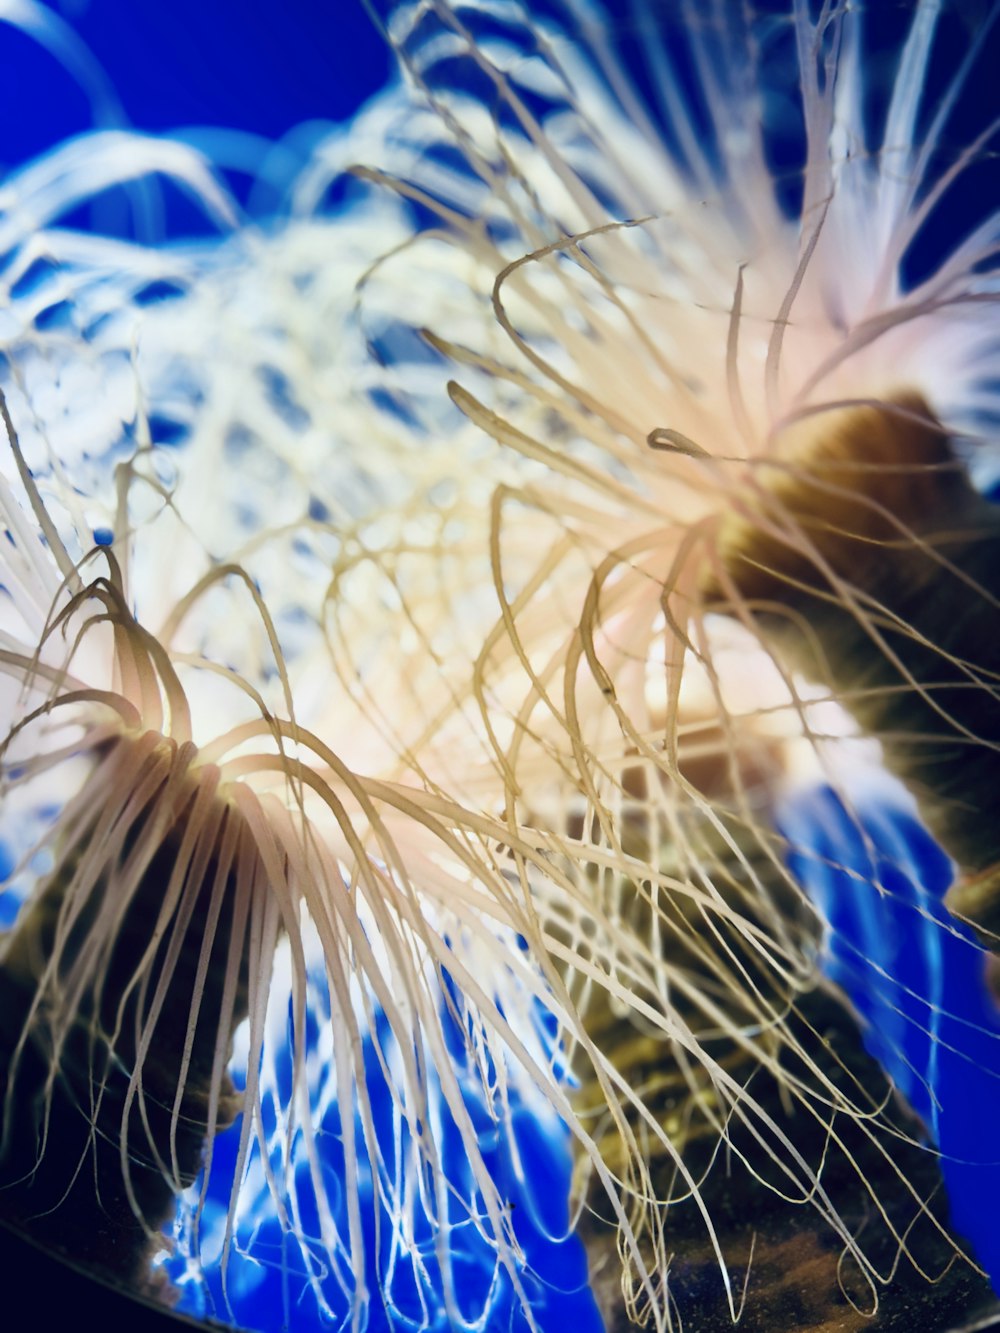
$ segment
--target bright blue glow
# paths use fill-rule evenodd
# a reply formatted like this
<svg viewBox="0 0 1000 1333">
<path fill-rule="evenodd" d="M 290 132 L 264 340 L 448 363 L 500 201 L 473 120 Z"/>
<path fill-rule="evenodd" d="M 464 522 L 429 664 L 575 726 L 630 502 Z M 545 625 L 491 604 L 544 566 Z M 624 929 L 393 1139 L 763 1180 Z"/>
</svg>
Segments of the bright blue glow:
<svg viewBox="0 0 1000 1333">
<path fill-rule="evenodd" d="M 794 848 L 789 864 L 830 922 L 828 972 L 850 997 L 865 1021 L 866 1048 L 880 1061 L 923 1120 L 939 1150 L 955 1228 L 971 1242 L 980 1261 L 997 1282 L 1000 1277 L 1000 1232 L 996 1225 L 994 1202 L 1000 1192 L 996 1129 L 1000 1105 L 1000 1015 L 985 986 L 985 954 L 944 908 L 942 897 L 954 877 L 951 862 L 912 815 L 886 799 L 862 802 L 863 813 L 852 817 L 831 789 L 824 787 L 794 798 L 782 814 L 782 830 Z"/>
<path fill-rule="evenodd" d="M 363 1277 L 370 1298 L 366 1333 L 451 1333 L 457 1329 L 527 1333 L 529 1326 L 512 1281 L 470 1216 L 478 1198 L 459 1133 L 431 1086 L 431 1104 L 437 1115 L 443 1168 L 455 1194 L 451 1214 L 450 1253 L 463 1325 L 447 1319 L 441 1299 L 444 1282 L 435 1249 L 436 1231 L 413 1181 L 401 1199 L 412 1228 L 403 1244 L 384 1204 L 376 1234 L 371 1165 L 365 1158 L 359 1164 L 366 1267 Z M 452 1028 L 450 1045 L 484 1163 L 512 1208 L 513 1228 L 528 1262 L 519 1276 L 541 1333 L 558 1333 L 570 1323 L 578 1333 L 600 1333 L 602 1326 L 588 1283 L 585 1251 L 580 1240 L 570 1233 L 569 1198 L 572 1160 L 567 1132 L 550 1124 L 544 1126 L 514 1095 L 509 1125 L 498 1124 L 490 1114 L 455 1020 L 445 1020 Z M 175 1236 L 179 1253 L 165 1267 L 182 1294 L 179 1310 L 197 1317 L 231 1318 L 238 1326 L 267 1333 L 282 1327 L 298 1333 L 351 1327 L 352 1295 L 358 1286 L 347 1244 L 333 1256 L 335 1271 L 317 1284 L 309 1278 L 331 1261 L 317 1241 L 310 1254 L 281 1227 L 265 1187 L 244 1189 L 252 1201 L 237 1229 L 224 1287 L 219 1262 L 187 1270 L 184 1258 L 187 1220 L 182 1211 Z M 408 1130 L 394 1103 L 372 1038 L 363 1046 L 366 1081 L 383 1168 L 392 1178 L 411 1147 Z M 214 1143 L 211 1179 L 200 1225 L 203 1242 L 218 1251 L 237 1159 L 241 1124 L 239 1120 Z M 317 1126 L 327 1201 L 340 1235 L 348 1236 L 343 1129 L 339 1104 L 330 1100 Z M 294 1174 L 304 1234 L 319 1237 L 320 1219 L 305 1153 L 301 1153 Z M 275 1174 L 280 1174 L 283 1138 L 266 1095 L 262 1110 Z M 328 1013 L 314 991 L 307 1043 L 308 1055 L 315 1058 Z M 286 1102 L 291 1084 L 290 1049 L 277 1052 L 277 1079 Z M 392 1038 L 384 1019 L 377 1023 L 376 1041 L 391 1064 Z M 261 1181 L 259 1157 L 251 1162 L 250 1181 Z M 356 1115 L 355 1130 L 360 1139 L 363 1126 Z"/>
<path fill-rule="evenodd" d="M 0 931 L 9 929 L 13 924 L 20 906 L 20 900 L 18 896 L 12 893 L 3 891 L 5 883 L 14 870 L 15 862 L 15 857 L 11 849 L 6 842 L 0 841 Z"/>
</svg>

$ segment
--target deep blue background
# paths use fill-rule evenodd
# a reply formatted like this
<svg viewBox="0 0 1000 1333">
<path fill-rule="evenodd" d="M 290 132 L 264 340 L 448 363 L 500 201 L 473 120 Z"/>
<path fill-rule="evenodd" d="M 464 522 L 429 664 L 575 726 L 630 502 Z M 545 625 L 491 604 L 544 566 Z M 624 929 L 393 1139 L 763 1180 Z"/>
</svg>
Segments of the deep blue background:
<svg viewBox="0 0 1000 1333">
<path fill-rule="evenodd" d="M 107 76 L 107 84 L 131 123 L 141 130 L 164 131 L 190 126 L 241 128 L 275 139 L 303 121 L 345 119 L 385 81 L 391 66 L 385 44 L 357 0 L 222 0 L 57 0 L 52 9 L 82 41 Z M 0 83 L 0 169 L 4 170 L 91 126 L 92 115 L 85 98 L 62 67 L 35 42 L 4 23 L 2 33 L 3 79 Z"/>
<path fill-rule="evenodd" d="M 232 148 L 220 131 L 239 130 L 273 144 L 299 127 L 345 120 L 387 81 L 391 66 L 387 45 L 357 0 L 290 0 L 281 6 L 258 0 L 55 0 L 50 11 L 58 21 L 54 36 L 31 35 L 0 19 L 0 177 L 61 141 L 95 127 L 121 127 L 187 138 L 228 168 Z M 205 232 L 211 224 L 180 191 L 160 180 L 154 230 L 140 229 L 139 239 L 147 242 Z M 121 191 L 60 220 L 63 225 L 128 236 L 136 234 L 135 214 Z M 252 179 L 240 170 L 226 170 L 227 184 L 240 202 L 246 204 Z M 258 188 L 256 208 L 268 206 Z"/>
</svg>

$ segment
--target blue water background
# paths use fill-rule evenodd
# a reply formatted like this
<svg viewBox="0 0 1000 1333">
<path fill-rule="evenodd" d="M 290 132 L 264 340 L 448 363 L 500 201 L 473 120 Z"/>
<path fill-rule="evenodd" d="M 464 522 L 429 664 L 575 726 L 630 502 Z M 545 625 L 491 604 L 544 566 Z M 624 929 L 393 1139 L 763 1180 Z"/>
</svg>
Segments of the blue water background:
<svg viewBox="0 0 1000 1333">
<path fill-rule="evenodd" d="M 829 921 L 827 972 L 851 998 L 865 1022 L 865 1041 L 925 1123 L 939 1151 L 955 1229 L 966 1237 L 996 1284 L 1000 1276 L 1000 1229 L 996 1228 L 994 1201 L 1000 1191 L 1000 1013 L 986 983 L 986 954 L 944 908 L 942 898 L 953 879 L 953 865 L 902 801 L 885 794 L 858 800 L 852 814 L 829 787 L 799 794 L 783 812 L 782 829 L 793 848 L 788 862 Z"/>
</svg>

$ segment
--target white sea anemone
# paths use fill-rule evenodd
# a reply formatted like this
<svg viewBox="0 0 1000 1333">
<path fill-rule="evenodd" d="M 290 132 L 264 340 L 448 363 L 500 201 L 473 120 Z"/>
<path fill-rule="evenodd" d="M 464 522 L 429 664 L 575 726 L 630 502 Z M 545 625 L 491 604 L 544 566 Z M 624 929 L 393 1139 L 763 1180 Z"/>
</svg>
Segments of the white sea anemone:
<svg viewBox="0 0 1000 1333">
<path fill-rule="evenodd" d="M 513 1078 L 521 1104 L 569 1106 L 541 1013 L 574 1025 L 546 967 L 536 911 L 507 865 L 519 839 L 488 813 L 500 788 L 474 697 L 472 661 L 496 611 L 476 591 L 489 585 L 489 554 L 479 539 L 493 489 L 510 471 L 470 427 L 411 438 L 398 413 L 376 411 L 369 394 L 393 379 L 371 369 L 351 312 L 367 267 L 405 236 L 394 202 L 334 222 L 290 224 L 273 237 L 248 228 L 215 247 L 155 254 L 122 244 L 17 232 L 17 218 L 57 216 L 95 161 L 109 180 L 146 164 L 176 168 L 223 217 L 233 209 L 195 155 L 122 137 L 84 141 L 11 183 L 4 419 L 10 436 L 1 495 L 5 533 L 2 665 L 10 724 L 3 749 L 6 836 L 37 880 L 5 947 L 5 1215 L 46 1243 L 144 1289 L 164 1285 L 150 1266 L 178 1198 L 201 1176 L 181 1242 L 196 1275 L 206 1246 L 227 1270 L 252 1183 L 301 1249 L 293 1261 L 322 1308 L 366 1320 L 365 1209 L 376 1213 L 374 1266 L 408 1267 L 426 1308 L 462 1318 L 452 1280 L 451 1233 L 475 1228 L 519 1292 L 519 1257 L 506 1199 L 483 1165 L 482 1118 L 510 1129 Z M 215 1133 L 245 1111 L 220 1236 L 200 1234 Z M 331 1201 L 315 1126 L 321 1107 L 338 1104 L 346 1173 Z M 376 1130 L 367 1083 L 378 1068 L 397 1123 L 389 1143 Z M 443 1165 L 446 1140 L 463 1143 L 462 1171 Z M 310 1047 L 306 1028 L 320 1016 L 325 1035 Z M 153 283 L 172 289 L 163 303 L 145 298 Z M 378 1228 L 399 1234 L 384 1251 Z M 105 1207 L 113 1220 L 90 1236 Z"/>
<path fill-rule="evenodd" d="M 813 1205 L 828 1231 L 825 1273 L 868 1313 L 903 1266 L 934 1277 L 956 1248 L 927 1185 L 893 1159 L 920 1131 L 887 1103 L 892 1089 L 815 1029 L 821 1020 L 858 1045 L 848 1012 L 821 984 L 819 919 L 788 871 L 773 811 L 790 781 L 826 773 L 849 800 L 849 763 L 878 749 L 856 735 L 854 689 L 777 643 L 743 579 L 747 532 L 827 575 L 849 623 L 876 644 L 883 610 L 825 560 L 821 524 L 772 482 L 792 472 L 809 488 L 834 422 L 902 442 L 889 470 L 912 471 L 911 437 L 959 438 L 969 458 L 996 407 L 995 218 L 986 219 L 922 274 L 905 276 L 928 219 L 983 151 L 985 136 L 941 165 L 937 155 L 979 38 L 932 103 L 921 91 L 951 17 L 919 2 L 898 38 L 887 106 L 869 107 L 865 11 L 843 4 L 634 11 L 647 68 L 637 84 L 603 10 L 575 0 L 538 14 L 508 0 L 426 0 L 393 8 L 386 26 L 405 78 L 315 152 L 280 223 L 199 250 L 158 253 L 29 234 L 87 187 L 148 169 L 173 171 L 229 226 L 233 207 L 197 159 L 174 146 L 114 137 L 71 148 L 9 186 L 7 384 L 13 465 L 2 498 L 7 531 L 4 661 L 15 699 L 4 759 L 10 810 L 53 804 L 55 775 L 75 770 L 43 843 L 52 860 L 6 950 L 4 976 L 19 997 L 6 1121 L 31 1054 L 49 1119 L 62 1081 L 87 1109 L 85 1144 L 112 1135 L 127 1227 L 157 1238 L 164 1218 L 135 1188 L 140 1159 L 163 1200 L 183 1192 L 234 1100 L 226 1068 L 240 1021 L 246 1112 L 224 1229 L 224 1261 L 240 1214 L 239 1187 L 253 1149 L 282 1225 L 299 1240 L 320 1302 L 326 1264 L 363 1323 L 361 1182 L 367 1173 L 405 1248 L 414 1201 L 432 1219 L 447 1318 L 460 1320 L 448 1240 L 460 1224 L 480 1228 L 521 1296 L 520 1259 L 505 1199 L 484 1165 L 464 1080 L 502 1126 L 515 1090 L 564 1118 L 620 1229 L 628 1314 L 667 1329 L 678 1323 L 670 1225 L 692 1210 L 732 1319 L 743 1300 L 708 1189 L 721 1144 L 772 1197 Z M 347 1221 L 335 1222 L 312 1124 L 318 1100 L 337 1098 L 345 1141 Z M 268 992 L 279 948 L 290 958 L 292 1077 L 273 1076 L 264 1036 L 290 1008 Z M 394 1155 L 379 1142 L 366 1090 L 366 1054 L 374 1049 L 402 1127 Z M 303 940 L 317 937 L 328 1059 L 318 1074 L 307 1058 L 307 1005 L 318 983 Z M 935 542 L 904 514 L 874 538 L 945 566 Z M 458 1128 L 468 1166 L 460 1188 L 441 1164 L 444 1124 Z M 295 1185 L 303 1161 L 318 1205 L 318 1235 L 306 1234 Z M 342 215 L 324 215 L 325 192 L 351 168 L 360 183 Z M 866 1236 L 837 1198 L 843 1177 L 876 1220 Z M 809 625 L 778 562 L 777 617 Z M 783 137 L 802 153 L 793 172 L 775 174 Z M 459 1070 L 446 1035 L 457 1013 L 466 1059 Z M 173 299 L 147 306 L 151 282 L 172 283 Z M 869 497 L 862 456 L 861 511 L 894 513 Z M 581 1085 L 575 1105 L 562 1077 L 568 1061 Z M 60 262 L 55 277 L 32 267 L 48 252 Z M 989 669 L 965 675 L 989 693 Z"/>
<path fill-rule="evenodd" d="M 786 456 L 785 436 L 851 407 L 871 404 L 906 418 L 898 394 L 919 392 L 979 469 L 987 469 L 985 425 L 996 409 L 991 371 L 998 333 L 992 314 L 997 219 L 988 215 L 915 282 L 903 273 L 925 225 L 962 172 L 979 164 L 991 126 L 967 148 L 947 151 L 949 118 L 990 24 L 969 45 L 950 78 L 935 68 L 936 93 L 924 95 L 924 77 L 957 20 L 938 5 L 917 5 L 898 42 L 896 75 L 881 113 L 868 107 L 885 75 L 865 72 L 866 11 L 840 5 L 759 12 L 726 5 L 700 19 L 686 8 L 658 27 L 641 6 L 633 19 L 655 84 L 645 98 L 623 67 L 613 25 L 591 4 L 567 3 L 546 19 L 512 5 L 438 4 L 396 6 L 387 27 L 408 75 L 408 88 L 374 107 L 388 179 L 440 221 L 419 242 L 429 252 L 460 246 L 470 265 L 465 289 L 451 279 L 425 300 L 429 338 L 460 366 L 450 390 L 456 403 L 505 448 L 545 462 L 547 481 L 503 498 L 502 513 L 529 505 L 553 538 L 513 626 L 575 576 L 593 585 L 557 601 L 582 632 L 570 691 L 591 690 L 593 707 L 575 709 L 591 753 L 625 728 L 646 755 L 651 693 L 672 718 L 692 655 L 703 672 L 718 654 L 697 650 L 700 636 L 740 637 L 692 608 L 723 517 L 757 520 L 754 497 Z M 799 144 L 804 166 L 776 179 L 771 159 L 779 136 Z M 568 731 L 560 685 L 544 682 L 554 706 L 537 700 L 532 726 L 546 713 Z M 803 704 L 786 683 L 787 707 L 799 713 Z M 733 670 L 714 687 L 740 691 Z"/>
<path fill-rule="evenodd" d="M 545 7 L 433 0 L 391 7 L 385 25 L 407 77 L 395 100 L 381 99 L 366 121 L 381 150 L 360 160 L 359 175 L 419 208 L 414 246 L 446 273 L 419 316 L 425 340 L 452 361 L 451 400 L 502 448 L 546 469 L 496 493 L 492 517 L 493 579 L 502 615 L 476 666 L 513 822 L 568 833 L 561 851 L 591 895 L 584 918 L 534 892 L 565 933 L 567 977 L 598 1030 L 606 994 L 692 1072 L 689 1096 L 712 1103 L 716 1132 L 731 1145 L 738 1120 L 757 1126 L 757 1153 L 785 1162 L 772 1183 L 829 1210 L 836 1169 L 802 1167 L 801 1130 L 776 1131 L 744 1079 L 731 1081 L 710 1052 L 714 1024 L 766 1068 L 773 1049 L 810 1064 L 793 1016 L 817 982 L 816 927 L 786 874 L 772 809 L 790 780 L 831 779 L 848 805 L 873 783 L 880 755 L 912 785 L 934 830 L 965 871 L 986 871 L 956 903 L 983 928 L 997 930 L 996 908 L 970 905 L 969 893 L 992 890 L 998 849 L 982 803 L 993 799 L 996 658 L 986 626 L 996 604 L 997 517 L 966 477 L 989 478 L 997 406 L 997 216 L 988 205 L 935 250 L 933 235 L 968 175 L 980 179 L 996 127 L 988 122 L 955 146 L 996 18 L 918 2 L 898 17 L 888 39 L 874 5 L 630 6 L 627 19 L 580 0 Z M 854 1116 L 882 1134 L 872 1107 L 814 1069 L 786 1087 L 804 1117 Z M 637 1183 L 636 1225 L 651 1230 L 649 1270 L 668 1280 L 670 1221 Z M 533 515 L 539 556 L 522 578 L 506 563 L 527 513 Z M 845 1242 L 875 1294 L 896 1272 L 866 1259 L 864 1240 Z M 671 1322 L 670 1293 L 652 1295 L 639 1269 L 641 1295 L 628 1309 Z M 631 1111 L 673 1164 L 686 1131 L 668 1145 L 649 1105 Z M 864 1183 L 876 1212 L 887 1194 L 875 1171 Z M 456 286 L 450 250 L 467 257 L 468 281 Z M 729 995 L 719 1007 L 701 968 Z"/>
</svg>

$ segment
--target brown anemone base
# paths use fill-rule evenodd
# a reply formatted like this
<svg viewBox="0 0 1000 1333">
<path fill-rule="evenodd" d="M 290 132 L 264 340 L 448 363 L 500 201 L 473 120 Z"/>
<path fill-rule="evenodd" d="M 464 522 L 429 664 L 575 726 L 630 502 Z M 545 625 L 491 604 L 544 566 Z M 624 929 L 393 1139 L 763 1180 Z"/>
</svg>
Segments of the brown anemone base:
<svg viewBox="0 0 1000 1333">
<path fill-rule="evenodd" d="M 785 1085 L 760 1068 L 746 1078 L 748 1092 L 781 1129 L 820 1180 L 827 1198 L 881 1280 L 876 1280 L 878 1307 L 843 1239 L 812 1203 L 790 1203 L 749 1171 L 746 1162 L 790 1195 L 794 1188 L 773 1164 L 769 1167 L 759 1143 L 736 1117 L 730 1119 L 725 1145 L 694 1106 L 691 1091 L 665 1073 L 647 1103 L 664 1123 L 684 1122 L 681 1146 L 685 1163 L 702 1182 L 701 1195 L 719 1239 L 739 1311 L 739 1333 L 948 1333 L 952 1330 L 1000 1327 L 1000 1302 L 948 1229 L 948 1210 L 936 1154 L 919 1142 L 921 1126 L 895 1097 L 878 1063 L 864 1051 L 857 1021 L 836 993 L 818 988 L 802 996 L 789 1025 L 826 1079 L 882 1111 L 864 1124 L 843 1112 L 822 1122 L 797 1103 L 792 1110 Z M 711 1247 L 702 1214 L 689 1197 L 668 1206 L 661 1252 L 670 1256 L 664 1278 L 676 1328 L 698 1333 L 732 1333 L 734 1325 L 717 1256 Z M 588 1252 L 593 1287 L 609 1333 L 652 1326 L 629 1319 L 621 1291 L 621 1262 L 614 1228 L 600 1219 L 607 1206 L 594 1189 L 580 1226 Z M 663 1043 L 648 1042 L 649 1069 L 630 1067 L 630 1077 L 652 1085 L 657 1065 L 662 1073 L 670 1058 Z M 678 1195 L 675 1165 L 665 1157 L 651 1166 L 660 1197 Z M 816 1083 L 796 1058 L 781 1061 L 790 1073 Z M 615 1032 L 608 1030 L 605 1049 L 614 1049 Z"/>
<path fill-rule="evenodd" d="M 171 920 L 157 924 L 185 832 L 186 805 L 182 814 L 158 839 L 117 927 L 106 959 L 73 1003 L 67 998 L 74 965 L 90 948 L 118 869 L 112 868 L 88 897 L 72 896 L 74 857 L 61 864 L 3 942 L 0 964 L 0 1223 L 73 1266 L 135 1294 L 169 1304 L 175 1293 L 152 1259 L 169 1244 L 164 1229 L 176 1212 L 178 1193 L 192 1184 L 201 1169 L 209 1136 L 234 1121 L 241 1102 L 225 1070 L 217 1071 L 220 1013 L 229 1013 L 229 1034 L 247 1011 L 245 963 L 238 969 L 236 1005 L 224 1003 L 235 890 L 232 874 L 218 893 L 214 858 L 207 857 L 201 878 L 187 883 Z M 122 849 L 126 859 L 155 822 L 139 820 Z M 139 1086 L 130 1090 L 132 1072 L 151 1029 Z M 151 1004 L 162 977 L 167 991 L 158 1019 L 151 1018 Z M 199 1020 L 189 1027 L 188 1016 L 200 986 Z M 207 935 L 209 946 L 204 979 L 197 979 Z M 136 960 L 148 959 L 140 974 Z"/>
</svg>

